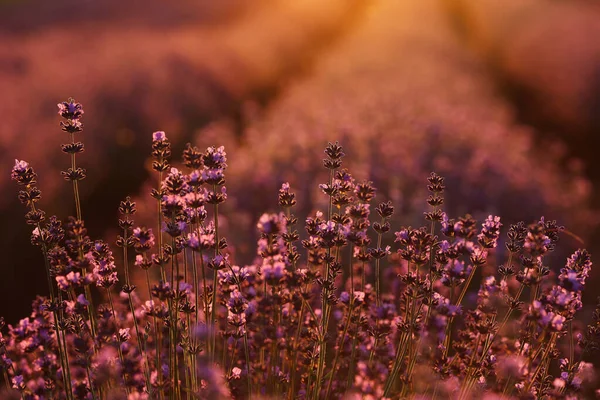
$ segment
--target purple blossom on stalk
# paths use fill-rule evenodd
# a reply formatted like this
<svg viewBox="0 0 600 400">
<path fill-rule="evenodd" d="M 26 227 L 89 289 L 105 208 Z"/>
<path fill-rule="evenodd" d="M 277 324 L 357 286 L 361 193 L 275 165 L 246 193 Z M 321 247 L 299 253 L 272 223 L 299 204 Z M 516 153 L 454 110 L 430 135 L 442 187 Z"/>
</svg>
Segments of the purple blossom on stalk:
<svg viewBox="0 0 600 400">
<path fill-rule="evenodd" d="M 82 315 L 86 312 L 88 307 L 90 303 L 87 300 L 83 294 L 80 294 L 75 301 L 66 301 L 66 310 L 68 314 L 76 313 Z"/>
<path fill-rule="evenodd" d="M 322 236 L 329 237 L 336 233 L 336 229 L 337 225 L 334 221 L 327 221 L 319 225 L 318 230 L 319 234 Z"/>
<path fill-rule="evenodd" d="M 184 210 L 184 215 L 186 219 L 190 221 L 190 223 L 194 224 L 195 223 L 204 221 L 207 217 L 208 214 L 204 206 L 202 206 L 197 208 L 187 207 Z"/>
<path fill-rule="evenodd" d="M 247 301 L 239 291 L 236 289 L 231 292 L 228 300 L 227 301 L 227 306 L 228 310 L 234 314 L 243 314 L 247 307 Z"/>
<path fill-rule="evenodd" d="M 83 275 L 78 272 L 71 271 L 64 276 L 56 276 L 56 281 L 59 288 L 64 291 L 68 291 L 72 288 L 78 289 L 86 285 L 88 285 L 94 281 L 92 274 L 87 274 Z"/>
<path fill-rule="evenodd" d="M 202 178 L 202 172 L 196 169 L 188 174 L 186 178 L 186 180 L 189 186 L 194 187 L 198 187 L 204 183 L 203 179 Z"/>
<path fill-rule="evenodd" d="M 162 197 L 162 201 L 163 213 L 165 216 L 170 217 L 178 215 L 182 213 L 186 205 L 183 197 L 174 194 L 170 194 Z"/>
<path fill-rule="evenodd" d="M 69 120 L 78 119 L 84 114 L 84 112 L 81 104 L 74 101 L 74 99 L 69 99 L 69 101 L 58 103 L 58 114 L 65 119 L 71 119 Z"/>
<path fill-rule="evenodd" d="M 152 140 L 156 142 L 159 141 L 163 141 L 167 139 L 164 131 L 157 131 L 152 134 Z"/>
<path fill-rule="evenodd" d="M 434 303 L 438 305 L 436 305 L 436 311 L 441 315 L 448 317 L 454 317 L 460 314 L 462 309 L 461 306 L 454 305 L 450 303 L 450 299 L 443 296 L 436 292 L 434 295 Z"/>
<path fill-rule="evenodd" d="M 544 225 L 544 221 L 543 219 L 536 224 L 533 224 L 529 226 L 527 234 L 524 241 L 523 248 L 533 256 L 538 257 L 545 255 L 551 248 L 552 244 L 550 237 L 546 234 Z"/>
<path fill-rule="evenodd" d="M 551 306 L 553 310 L 563 313 L 567 313 L 567 315 L 572 315 L 582 307 L 579 293 L 571 291 L 559 286 L 553 286 L 548 292 L 541 297 L 540 301 L 544 304 Z"/>
<path fill-rule="evenodd" d="M 219 270 L 218 275 L 220 284 L 232 286 L 232 287 L 237 286 L 238 282 L 243 282 L 247 280 L 250 276 L 254 275 L 256 271 L 254 266 L 244 267 L 240 267 L 234 264 L 231 268 Z"/>
<path fill-rule="evenodd" d="M 457 285 L 462 283 L 467 277 L 470 273 L 472 266 L 466 265 L 465 262 L 456 259 L 451 261 L 445 265 L 442 271 L 442 277 L 441 281 L 444 285 L 449 286 L 453 283 Z"/>
<path fill-rule="evenodd" d="M 485 248 L 495 248 L 497 245 L 497 241 L 500 235 L 500 228 L 502 225 L 500 222 L 500 216 L 495 216 L 489 215 L 485 221 L 482 225 L 482 229 L 478 237 L 478 242 Z"/>
<path fill-rule="evenodd" d="M 557 332 L 561 332 L 567 319 L 563 316 L 547 309 L 540 301 L 535 300 L 529 307 L 529 318 L 534 319 L 538 325 L 544 328 L 550 329 L 552 331 Z"/>
<path fill-rule="evenodd" d="M 296 204 L 295 195 L 290 189 L 290 185 L 287 181 L 280 186 L 278 197 L 279 201 L 279 205 L 285 208 L 294 206 Z"/>
<path fill-rule="evenodd" d="M 442 234 L 443 234 L 447 237 L 453 237 L 454 235 L 454 221 L 450 219 L 446 213 L 442 211 L 441 230 Z"/>
<path fill-rule="evenodd" d="M 24 379 L 22 375 L 16 375 L 16 376 L 12 378 L 12 388 L 13 388 L 19 391 L 23 391 L 25 388 L 25 384 Z"/>
<path fill-rule="evenodd" d="M 135 244 L 136 250 L 140 251 L 140 252 L 148 250 L 153 247 L 155 243 L 155 239 L 151 228 L 141 227 L 137 227 L 133 229 L 133 236 L 135 239 Z"/>
<path fill-rule="evenodd" d="M 223 170 L 219 169 L 206 169 L 202 171 L 202 180 L 210 184 L 212 184 L 218 182 L 222 182 L 224 178 L 224 175 Z"/>
<path fill-rule="evenodd" d="M 83 126 L 81 122 L 81 118 L 84 113 L 82 105 L 71 98 L 66 102 L 58 103 L 58 114 L 66 120 L 59 122 L 62 130 L 72 135 L 83 130 Z M 62 146 L 63 151 L 73 154 L 77 153 L 83 150 L 83 144 L 73 142 Z"/>
<path fill-rule="evenodd" d="M 210 260 L 207 266 L 211 269 L 216 270 L 221 270 L 226 268 L 230 265 L 229 262 L 229 255 L 225 254 L 227 255 L 218 254 Z"/>
<path fill-rule="evenodd" d="M 261 272 L 267 282 L 271 284 L 278 284 L 285 275 L 285 263 L 281 261 L 275 261 L 271 263 L 269 262 L 264 262 L 261 268 Z"/>
<path fill-rule="evenodd" d="M 285 217 L 283 213 L 275 214 L 269 214 L 265 213 L 260 217 L 258 222 L 257 227 L 261 233 L 268 235 L 274 235 L 281 234 L 286 232 L 286 221 Z"/>
<path fill-rule="evenodd" d="M 189 190 L 186 177 L 175 167 L 171 167 L 171 168 L 167 176 L 162 183 L 163 189 L 169 194 L 173 195 L 184 196 Z"/>
<path fill-rule="evenodd" d="M 223 146 L 219 147 L 209 147 L 203 155 L 202 158 L 204 167 L 201 172 L 203 181 L 210 185 L 216 186 L 224 184 L 224 171 L 227 167 L 226 160 L 227 162 L 226 154 Z"/>
<path fill-rule="evenodd" d="M 208 147 L 203 157 L 204 166 L 210 169 L 225 169 L 227 166 L 226 161 L 227 163 L 226 153 L 223 146 L 217 147 L 219 148 L 213 147 Z"/>
<path fill-rule="evenodd" d="M 151 267 L 152 263 L 153 262 L 140 254 L 137 254 L 134 263 L 134 265 L 144 270 L 146 270 Z"/>
<path fill-rule="evenodd" d="M 215 234 L 214 225 L 212 221 L 208 224 L 200 227 L 187 235 L 187 246 L 193 250 L 200 251 L 207 250 L 214 247 L 215 243 Z"/>
<path fill-rule="evenodd" d="M 566 265 L 562 270 L 558 278 L 563 287 L 576 291 L 581 291 L 591 269 L 592 264 L 589 253 L 585 250 L 579 249 L 568 258 Z"/>
<path fill-rule="evenodd" d="M 119 342 L 124 342 L 129 341 L 131 337 L 130 332 L 130 328 L 121 328 L 123 329 L 119 329 L 117 336 Z"/>
<path fill-rule="evenodd" d="M 404 245 L 408 245 L 410 238 L 410 234 L 408 229 L 402 229 L 401 231 L 395 232 L 395 236 L 396 236 L 395 242 L 399 242 Z"/>
<path fill-rule="evenodd" d="M 204 189 L 200 191 L 195 191 L 189 192 L 183 196 L 186 206 L 194 209 L 203 208 L 206 198 L 206 190 Z"/>
<path fill-rule="evenodd" d="M 95 244 L 92 263 L 93 267 L 93 272 L 97 286 L 105 288 L 109 288 L 118 282 L 116 267 L 112 253 L 106 244 L 98 240 Z"/>
<path fill-rule="evenodd" d="M 185 221 L 181 220 L 172 220 L 163 223 L 163 228 L 162 230 L 167 233 L 174 238 L 180 236 L 184 233 L 186 229 L 188 224 Z"/>
<path fill-rule="evenodd" d="M 30 185 L 36 183 L 36 175 L 34 171 L 30 166 L 28 162 L 21 160 L 15 159 L 15 164 L 11 172 L 11 178 L 19 184 L 25 186 Z"/>
</svg>

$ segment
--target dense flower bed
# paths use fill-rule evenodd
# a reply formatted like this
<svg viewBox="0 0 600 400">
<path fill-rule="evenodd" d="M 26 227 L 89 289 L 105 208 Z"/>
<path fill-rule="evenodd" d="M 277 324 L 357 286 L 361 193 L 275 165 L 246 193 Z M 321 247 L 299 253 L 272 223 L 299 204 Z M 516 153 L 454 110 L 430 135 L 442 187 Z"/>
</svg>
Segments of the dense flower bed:
<svg viewBox="0 0 600 400">
<path fill-rule="evenodd" d="M 380 201 L 373 182 L 355 178 L 343 163 L 344 151 L 338 142 L 327 145 L 323 162 L 326 179 L 317 186 L 324 201 L 301 223 L 294 213 L 300 202 L 293 185 L 284 182 L 274 194 L 281 211 L 262 215 L 255 226 L 259 234 L 254 261 L 239 266 L 224 235 L 218 214 L 228 201 L 226 179 L 229 162 L 224 147 L 185 147 L 181 169 L 171 166 L 171 145 L 164 131 L 152 135 L 152 166 L 160 182 L 152 191 L 156 219 L 144 226 L 135 223 L 137 206 L 129 197 L 120 202 L 116 254 L 110 244 L 87 236 L 78 191 L 86 173 L 76 162 L 85 145 L 74 139 L 82 129 L 83 107 L 72 100 L 59 104 L 62 128 L 72 140 L 61 147 L 71 161 L 63 176 L 72 185 L 76 214 L 63 223 L 56 217 L 47 217 L 40 207 L 41 194 L 34 169 L 26 161 L 16 160 L 10 177 L 20 185 L 19 199 L 27 208 L 26 221 L 32 228 L 31 242 L 43 252 L 50 296 L 36 298 L 31 315 L 14 325 L 2 326 L 0 365 L 7 389 L 2 398 L 53 399 L 307 398 L 454 398 L 577 398 L 595 383 L 589 354 L 597 348 L 600 331 L 600 307 L 590 325 L 584 327 L 576 318 L 592 263 L 587 250 L 575 250 L 555 275 L 549 259 L 565 229 L 554 221 L 542 218 L 528 225 L 522 222 L 504 226 L 500 217 L 491 215 L 479 223 L 469 215 L 456 217 L 445 212 L 445 179 L 433 172 L 427 178 L 421 228 L 391 225 L 397 210 L 391 201 Z M 133 281 L 131 272 L 139 269 L 144 279 Z"/>
</svg>

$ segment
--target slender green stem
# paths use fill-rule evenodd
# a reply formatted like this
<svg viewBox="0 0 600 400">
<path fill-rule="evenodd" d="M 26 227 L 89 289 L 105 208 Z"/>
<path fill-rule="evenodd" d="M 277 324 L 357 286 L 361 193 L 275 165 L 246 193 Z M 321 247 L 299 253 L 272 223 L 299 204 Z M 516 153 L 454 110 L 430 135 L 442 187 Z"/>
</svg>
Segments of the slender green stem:
<svg viewBox="0 0 600 400">
<path fill-rule="evenodd" d="M 162 201 L 160 197 L 156 199 L 157 201 L 157 231 L 156 235 L 158 242 L 157 252 L 160 262 L 158 263 L 162 282 L 167 282 L 165 268 L 162 261 L 163 259 L 163 239 L 162 226 L 163 222 Z M 162 369 L 161 352 L 162 343 L 161 336 L 161 332 L 159 331 L 157 322 L 155 316 L 155 330 L 157 335 L 156 342 L 156 353 L 157 365 L 156 365 L 158 385 L 161 389 L 159 391 L 159 398 L 164 398 Z M 161 190 L 163 171 L 158 171 L 158 182 L 157 189 L 160 194 Z M 146 274 L 149 291 L 151 287 L 149 283 L 148 271 L 146 269 Z M 158 161 L 163 162 L 163 157 L 161 156 Z M 153 301 L 152 296 L 150 292 L 150 300 Z"/>
<path fill-rule="evenodd" d="M 145 386 L 151 398 L 152 396 L 152 386 L 150 383 L 150 364 L 145 344 L 140 334 L 138 323 L 132 299 L 131 292 L 128 292 L 128 301 L 134 324 L 136 335 L 136 339 L 140 348 L 143 352 L 146 364 L 145 369 L 145 379 L 146 377 Z M 128 253 L 128 233 L 127 229 L 123 229 L 123 255 L 125 275 L 125 282 L 127 286 L 130 286 L 130 281 Z"/>
<path fill-rule="evenodd" d="M 574 339 L 572 321 L 568 321 L 569 341 L 569 362 L 572 363 L 574 362 Z"/>
<path fill-rule="evenodd" d="M 410 362 L 409 360 L 409 365 L 407 369 L 406 376 L 407 377 L 406 381 L 409 382 L 411 381 L 412 375 L 418 356 L 418 352 L 423 336 L 419 335 L 419 337 L 415 346 L 414 351 L 412 357 L 409 353 Z M 431 307 L 428 307 L 424 320 L 426 322 L 429 318 L 431 310 Z M 407 389 L 408 389 L 408 385 L 404 385 L 402 389 L 402 396 L 404 396 Z"/>
<path fill-rule="evenodd" d="M 402 334 L 396 353 L 396 354 L 390 375 L 388 377 L 384 387 L 384 397 L 388 397 L 390 391 L 399 372 L 405 355 L 407 351 L 410 351 L 411 346 L 409 346 L 410 342 L 409 340 L 412 334 L 410 330 L 416 321 L 421 312 L 423 306 L 423 302 L 419 306 L 417 310 L 416 305 L 416 298 L 411 298 L 411 302 L 407 296 L 407 311 L 410 307 L 411 311 L 407 318 L 410 322 L 408 331 Z"/>
<path fill-rule="evenodd" d="M 225 374 L 229 374 L 232 370 L 233 369 L 237 353 L 238 341 L 237 337 L 234 341 L 233 348 L 232 357 L 231 355 L 229 366 L 225 370 Z"/>
<path fill-rule="evenodd" d="M 201 272 L 202 276 L 203 290 L 203 302 L 204 316 L 205 324 L 209 325 L 209 316 L 210 312 L 209 307 L 209 300 L 207 286 L 206 274 L 204 260 L 202 250 L 200 253 Z"/>
<path fill-rule="evenodd" d="M 381 294 L 380 283 L 381 285 L 380 278 L 380 259 L 378 256 L 375 260 L 375 274 L 376 272 L 375 281 L 376 302 L 376 306 L 379 307 L 381 303 Z M 377 236 L 377 250 L 381 249 L 382 237 L 382 233 L 378 231 Z M 385 222 L 385 218 L 381 218 L 381 224 L 383 225 Z"/>
<path fill-rule="evenodd" d="M 248 343 L 247 324 L 244 324 L 243 328 L 244 330 L 243 340 L 244 340 L 245 359 L 247 370 L 247 378 L 248 392 L 251 396 L 252 392 L 252 387 L 250 367 L 249 347 Z M 237 284 L 238 290 L 242 294 L 241 279 L 235 276 L 235 272 L 231 266 L 232 265 L 228 265 L 231 273 L 234 279 Z"/>
<path fill-rule="evenodd" d="M 162 342 L 162 335 L 159 326 L 157 318 L 153 311 L 153 319 L 155 336 L 154 339 L 156 362 L 155 367 L 157 371 L 157 379 L 159 383 L 159 387 L 161 387 L 160 383 L 162 382 L 161 354 Z M 146 282 L 149 296 L 149 300 L 153 310 L 155 309 L 154 301 L 152 297 L 150 280 L 148 268 L 145 271 Z M 159 388 L 159 396 L 162 400 L 163 396 L 163 390 Z"/>
<path fill-rule="evenodd" d="M 72 398 L 72 393 L 70 375 L 70 367 L 68 359 L 67 347 L 62 345 L 60 337 L 59 320 L 56 310 L 52 310 L 56 334 L 57 336 L 57 342 L 59 354 L 59 358 L 61 359 L 61 366 L 63 369 L 63 383 L 67 392 L 67 399 Z M 44 261 L 47 281 L 51 301 L 54 305 L 56 298 L 56 296 L 52 282 L 50 271 L 50 265 L 48 257 L 48 251 L 45 243 L 42 240 L 41 244 L 41 248 Z M 30 210 L 36 211 L 35 203 L 30 203 Z M 39 232 L 42 232 L 41 224 L 38 222 L 36 226 Z"/>
<path fill-rule="evenodd" d="M 349 305 L 348 313 L 346 323 L 342 334 L 340 338 L 340 342 L 338 350 L 335 355 L 333 363 L 331 368 L 331 372 L 327 387 L 326 392 L 325 398 L 329 398 L 330 393 L 333 380 L 336 372 L 337 364 L 339 360 L 340 353 L 342 352 L 347 332 L 350 325 L 352 315 L 354 298 L 352 298 Z"/>
<path fill-rule="evenodd" d="M 86 299 L 89 303 L 88 308 L 88 314 L 90 322 L 92 334 L 95 338 L 96 334 L 95 308 L 93 303 L 93 299 L 90 288 L 87 284 L 84 289 Z M 76 213 L 77 220 L 83 221 L 81 207 L 80 197 L 77 178 L 72 180 L 72 181 Z M 72 172 L 76 170 L 76 153 L 70 153 L 71 165 Z M 70 132 L 71 143 L 75 144 L 74 132 Z M 83 252 L 80 245 L 78 251 L 80 259 L 83 259 Z M 94 345 L 94 351 L 98 350 Z M 81 241 L 80 236 L 77 241 Z"/>
<path fill-rule="evenodd" d="M 61 346 L 60 342 L 62 341 L 62 349 L 63 353 L 60 355 L 64 357 L 64 361 L 66 368 L 66 382 L 67 380 L 66 390 L 68 393 L 67 398 L 73 399 L 73 395 L 71 377 L 70 366 L 69 362 L 68 349 L 66 339 L 66 332 L 63 331 L 61 336 L 60 334 L 60 330 L 57 325 L 57 329 L 56 331 L 59 342 L 59 350 Z M 55 317 L 55 323 L 58 324 L 58 318 L 55 311 L 54 313 Z M 59 291 L 58 297 L 60 302 L 62 302 L 62 296 Z"/>
<path fill-rule="evenodd" d="M 397 372 L 400 368 L 406 349 L 405 343 L 410 335 L 410 331 L 405 332 L 401 332 L 400 337 L 396 351 L 393 364 L 387 379 L 384 386 L 384 397 L 386 397 L 394 382 L 397 374 Z M 407 295 L 406 302 L 406 308 L 408 314 L 411 300 Z M 410 320 L 412 316 L 407 314 L 407 318 Z"/>
<path fill-rule="evenodd" d="M 529 381 L 524 392 L 528 393 L 535 382 L 535 380 L 540 372 L 553 346 L 555 341 L 558 334 L 554 332 L 551 336 L 550 340 L 547 345 L 540 361 Z M 537 356 L 532 360 L 533 362 Z"/>
<path fill-rule="evenodd" d="M 501 332 L 505 326 L 509 319 L 513 311 L 517 309 L 516 307 L 509 307 L 502 320 L 497 331 L 497 332 Z M 482 355 L 480 362 L 482 362 L 493 343 L 495 339 L 499 335 L 493 335 L 490 340 L 487 341 L 484 347 Z M 516 295 L 516 300 L 518 301 L 524 289 L 524 285 L 521 285 Z"/>
<path fill-rule="evenodd" d="M 304 317 L 304 303 L 302 303 L 299 315 L 297 328 L 293 343 L 294 349 L 292 359 L 292 365 L 290 369 L 291 378 L 291 382 L 288 394 L 288 398 L 293 398 L 293 394 L 295 390 L 296 378 L 296 374 L 297 376 L 296 370 L 298 355 L 299 339 L 302 325 Z"/>
<path fill-rule="evenodd" d="M 217 269 L 215 268 L 213 272 L 213 287 L 212 294 L 211 317 L 210 323 L 211 331 L 210 329 L 211 345 L 211 355 L 210 360 L 215 363 L 216 347 L 217 323 L 216 320 L 217 296 L 217 286 L 218 280 Z M 215 242 L 215 250 L 214 254 L 215 258 L 219 255 L 219 242 L 218 219 L 218 204 L 214 204 L 214 212 Z M 217 189 L 217 185 L 213 185 L 213 190 L 216 194 Z"/>
<path fill-rule="evenodd" d="M 328 300 L 329 292 L 325 284 L 322 289 L 322 303 L 321 324 L 321 328 L 323 333 L 321 343 L 317 373 L 317 379 L 315 387 L 315 396 L 318 397 L 322 381 L 325 364 L 327 347 L 326 336 L 328 325 Z M 331 221 L 333 210 L 333 197 L 329 196 L 328 212 L 327 217 L 327 222 Z M 328 281 L 330 273 L 330 262 L 327 260 L 324 279 Z M 335 170 L 331 169 L 328 183 L 330 188 L 332 186 Z M 331 257 L 331 247 L 328 247 L 327 252 L 328 259 Z"/>
<path fill-rule="evenodd" d="M 463 286 L 459 296 L 456 302 L 456 306 L 459 307 L 466 294 L 474 275 L 478 265 L 474 265 L 466 281 Z M 444 356 L 447 356 L 449 348 L 450 342 L 450 338 L 452 334 L 452 325 L 455 317 L 450 317 L 448 324 L 446 328 L 446 334 L 444 344 Z"/>
<path fill-rule="evenodd" d="M 117 348 L 120 362 L 121 362 L 122 376 L 124 382 L 124 386 L 127 393 L 129 396 L 129 389 L 127 383 L 127 378 L 124 371 L 124 359 L 123 354 L 121 348 L 121 343 L 119 337 L 119 325 L 114 306 L 111 290 L 107 287 L 106 290 L 114 321 L 115 321 L 116 333 Z"/>
<path fill-rule="evenodd" d="M 195 317 L 194 321 L 197 325 L 199 322 L 199 295 L 198 297 L 199 292 L 198 283 L 197 264 L 196 259 L 196 252 L 192 252 L 192 270 L 193 288 L 194 292 L 195 310 Z"/>
<path fill-rule="evenodd" d="M 352 384 L 354 379 L 355 362 L 354 362 L 356 355 L 357 347 L 357 342 L 358 340 L 356 334 L 353 339 L 352 345 L 352 349 L 350 357 L 349 366 L 348 376 L 347 378 L 345 390 L 347 391 L 352 388 Z"/>
<path fill-rule="evenodd" d="M 7 369 L 4 369 L 4 374 L 3 372 L 6 388 L 8 389 L 12 388 L 11 387 L 10 381 L 9 381 Z"/>
<path fill-rule="evenodd" d="M 171 269 L 172 289 L 174 292 L 176 297 L 175 302 L 171 301 L 170 310 L 171 308 L 171 352 L 172 374 L 174 381 L 175 396 L 178 400 L 181 396 L 180 390 L 181 388 L 179 383 L 180 379 L 179 376 L 180 372 L 179 363 L 179 359 L 177 349 L 178 341 L 179 337 L 178 333 L 179 315 L 179 298 L 180 300 L 179 291 L 179 260 L 176 253 L 172 255 L 171 262 Z M 175 238 L 172 236 L 171 243 L 172 248 L 175 249 Z"/>
<path fill-rule="evenodd" d="M 72 180 L 74 196 L 76 212 L 77 219 L 82 221 L 82 216 L 80 200 L 78 185 L 78 180 Z M 76 169 L 76 153 L 70 153 L 71 163 L 71 168 L 74 172 Z M 75 144 L 74 134 L 72 131 L 70 134 L 71 144 Z"/>
</svg>

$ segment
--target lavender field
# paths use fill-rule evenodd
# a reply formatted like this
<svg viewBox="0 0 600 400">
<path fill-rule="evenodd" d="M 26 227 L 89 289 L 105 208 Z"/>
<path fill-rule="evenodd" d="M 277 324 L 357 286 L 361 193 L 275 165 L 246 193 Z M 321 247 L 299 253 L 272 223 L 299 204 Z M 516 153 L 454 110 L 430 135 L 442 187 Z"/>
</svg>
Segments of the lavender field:
<svg viewBox="0 0 600 400">
<path fill-rule="evenodd" d="M 2 250 L 5 255 L 0 283 L 0 399 L 600 399 L 597 358 L 600 341 L 600 277 L 593 263 L 600 247 L 600 166 L 597 155 L 600 120 L 600 44 L 588 39 L 600 33 L 600 7 L 594 2 L 509 1 L 500 8 L 494 1 L 435 0 L 413 1 L 268 0 L 186 1 L 170 4 L 155 1 L 53 2 L 14 0 L 0 3 L 1 167 Z"/>
</svg>

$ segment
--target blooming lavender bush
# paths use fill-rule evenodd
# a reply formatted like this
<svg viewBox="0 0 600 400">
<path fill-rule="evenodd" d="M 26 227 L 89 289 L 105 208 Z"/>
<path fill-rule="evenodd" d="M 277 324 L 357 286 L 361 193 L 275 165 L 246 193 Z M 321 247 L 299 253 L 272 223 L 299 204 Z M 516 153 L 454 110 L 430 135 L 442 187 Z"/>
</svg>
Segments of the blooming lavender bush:
<svg viewBox="0 0 600 400">
<path fill-rule="evenodd" d="M 581 295 L 592 264 L 587 250 L 576 250 L 556 275 L 548 263 L 548 255 L 554 250 L 564 228 L 543 218 L 530 224 L 520 223 L 508 226 L 504 248 L 498 245 L 503 229 L 500 217 L 491 215 L 479 224 L 470 215 L 452 218 L 444 212 L 444 179 L 433 172 L 428 176 L 423 228 L 401 227 L 392 235 L 393 203 L 376 201 L 377 192 L 370 181 L 357 181 L 343 165 L 344 149 L 337 143 L 327 145 L 323 164 L 329 178 L 318 187 L 326 201 L 323 210 L 314 210 L 302 229 L 294 212 L 298 199 L 288 183 L 282 185 L 277 196 L 281 212 L 263 214 L 255 225 L 260 235 L 253 263 L 237 266 L 231 246 L 223 235 L 219 214 L 227 198 L 226 182 L 227 156 L 223 147 L 209 147 L 203 152 L 189 144 L 183 153 L 184 170 L 171 167 L 171 145 L 164 131 L 152 134 L 152 164 L 158 182 L 152 192 L 156 219 L 151 226 L 136 225 L 136 204 L 128 197 L 121 202 L 115 251 L 105 242 L 88 237 L 79 200 L 79 184 L 86 176 L 76 159 L 85 146 L 74 138 L 83 130 L 81 105 L 72 100 L 60 104 L 61 126 L 71 140 L 61 148 L 70 158 L 70 166 L 62 175 L 73 187 L 75 214 L 63 223 L 55 216 L 47 218 L 39 206 L 41 195 L 33 168 L 25 161 L 16 160 L 11 176 L 20 186 L 19 199 L 27 208 L 26 221 L 32 228 L 31 242 L 41 249 L 50 296 L 35 299 L 32 314 L 13 325 L 1 324 L 0 364 L 6 387 L 5 397 L 28 399 L 87 399 L 364 398 L 585 398 L 586 388 L 594 388 L 593 366 L 584 360 L 597 348 L 600 334 L 600 305 L 587 328 L 574 318 L 582 306 Z M 133 269 L 142 271 L 140 279 L 133 279 Z"/>
</svg>

